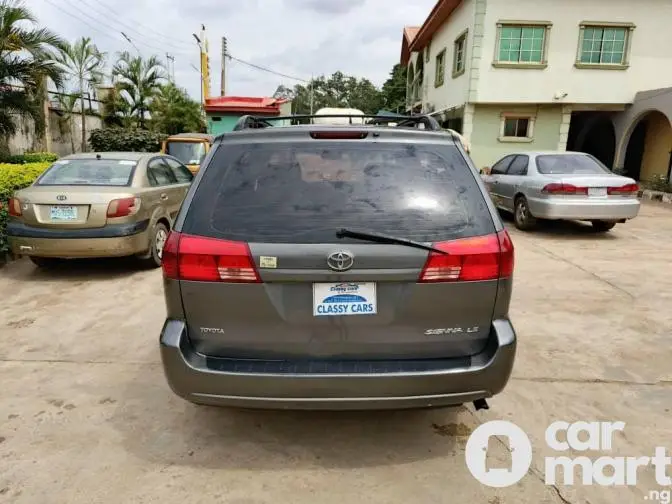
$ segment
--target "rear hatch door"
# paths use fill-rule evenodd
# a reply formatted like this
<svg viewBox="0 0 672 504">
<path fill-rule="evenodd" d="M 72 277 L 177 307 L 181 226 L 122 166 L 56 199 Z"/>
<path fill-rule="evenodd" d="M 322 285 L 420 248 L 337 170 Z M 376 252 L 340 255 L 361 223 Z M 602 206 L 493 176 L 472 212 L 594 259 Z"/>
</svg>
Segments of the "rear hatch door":
<svg viewBox="0 0 672 504">
<path fill-rule="evenodd" d="M 417 359 L 468 356 L 480 351 L 488 338 L 498 285 L 497 273 L 472 277 L 472 281 L 457 281 L 462 267 L 463 272 L 484 271 L 498 252 L 494 224 L 473 173 L 454 144 L 403 144 L 391 141 L 341 140 L 315 140 L 306 135 L 306 139 L 262 144 L 222 143 L 197 188 L 183 224 L 180 255 L 207 253 L 217 255 L 218 272 L 226 281 L 199 281 L 198 276 L 180 282 L 190 340 L 202 354 L 225 357 L 261 358 Z M 423 248 L 351 238 L 339 238 L 337 232 L 344 228 L 384 234 L 450 249 L 454 276 L 450 281 L 418 282 L 432 252 Z M 241 257 L 231 259 L 227 248 L 239 250 L 243 243 L 251 256 L 259 283 L 233 283 L 231 273 Z M 437 280 L 435 267 L 426 278 Z M 464 260 L 470 252 L 482 256 Z"/>
</svg>

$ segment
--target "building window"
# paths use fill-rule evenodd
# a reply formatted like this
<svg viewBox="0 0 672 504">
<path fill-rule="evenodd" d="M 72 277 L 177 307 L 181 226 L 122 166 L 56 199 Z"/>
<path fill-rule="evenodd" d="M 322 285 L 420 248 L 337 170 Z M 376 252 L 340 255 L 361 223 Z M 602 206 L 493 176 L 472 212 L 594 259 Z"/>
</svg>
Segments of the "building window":
<svg viewBox="0 0 672 504">
<path fill-rule="evenodd" d="M 467 32 L 465 31 L 455 40 L 454 45 L 454 51 L 453 68 L 452 75 L 454 79 L 465 72 L 466 56 Z"/>
<path fill-rule="evenodd" d="M 525 115 L 501 115 L 500 130 L 499 140 L 503 142 L 531 142 L 533 138 L 535 118 L 533 116 Z"/>
<path fill-rule="evenodd" d="M 494 66 L 505 67 L 540 68 L 546 68 L 546 57 L 550 22 L 499 22 Z"/>
<path fill-rule="evenodd" d="M 446 49 L 444 49 L 436 56 L 435 73 L 435 87 L 439 87 L 443 85 L 444 81 L 445 69 L 445 65 Z"/>
<path fill-rule="evenodd" d="M 631 33 L 635 25 L 612 23 L 605 24 L 591 23 L 582 23 L 581 27 L 576 66 L 587 68 L 613 68 L 620 69 L 627 68 Z"/>
<path fill-rule="evenodd" d="M 430 40 L 427 45 L 424 51 L 425 55 L 425 62 L 429 62 L 430 58 L 431 42 L 431 40 Z"/>
</svg>

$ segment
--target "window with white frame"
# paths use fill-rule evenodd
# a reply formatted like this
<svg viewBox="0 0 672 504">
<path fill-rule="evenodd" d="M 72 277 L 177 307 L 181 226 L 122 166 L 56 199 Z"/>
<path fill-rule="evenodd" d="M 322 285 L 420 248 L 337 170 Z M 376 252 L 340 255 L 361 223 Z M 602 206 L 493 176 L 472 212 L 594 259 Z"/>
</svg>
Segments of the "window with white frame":
<svg viewBox="0 0 672 504">
<path fill-rule="evenodd" d="M 535 118 L 534 116 L 521 114 L 503 114 L 501 117 L 499 137 L 500 141 L 521 142 L 531 141 L 533 139 Z"/>
<path fill-rule="evenodd" d="M 603 24 L 587 22 L 580 25 L 580 31 L 579 48 L 577 56 L 577 66 L 585 65 L 590 66 L 621 67 L 628 65 L 628 56 L 631 35 L 634 25 L 626 23 L 608 23 Z"/>
<path fill-rule="evenodd" d="M 498 24 L 496 50 L 494 66 L 514 66 L 541 67 L 546 65 L 547 61 L 546 56 L 547 52 L 548 36 L 550 29 L 550 22 L 507 22 L 503 21 Z"/>
<path fill-rule="evenodd" d="M 454 43 L 453 66 L 452 74 L 453 78 L 454 78 L 464 73 L 465 69 L 466 57 L 467 33 L 466 31 L 456 39 Z"/>
</svg>

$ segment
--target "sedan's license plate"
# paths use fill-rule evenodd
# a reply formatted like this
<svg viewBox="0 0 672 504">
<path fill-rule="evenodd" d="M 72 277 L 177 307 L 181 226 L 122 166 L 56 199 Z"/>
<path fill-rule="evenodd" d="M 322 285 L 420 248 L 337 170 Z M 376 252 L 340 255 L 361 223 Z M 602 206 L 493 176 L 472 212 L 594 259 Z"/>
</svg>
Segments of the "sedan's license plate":
<svg viewBox="0 0 672 504">
<path fill-rule="evenodd" d="M 606 197 L 607 195 L 607 189 L 605 188 L 588 188 L 588 196 L 593 197 Z"/>
<path fill-rule="evenodd" d="M 377 308 L 376 283 L 372 282 L 343 282 L 341 283 L 317 283 L 313 284 L 313 316 L 322 316 L 361 315 L 377 314 Z"/>
<path fill-rule="evenodd" d="M 77 220 L 77 208 L 73 206 L 52 206 L 50 209 L 50 216 L 51 220 Z"/>
</svg>

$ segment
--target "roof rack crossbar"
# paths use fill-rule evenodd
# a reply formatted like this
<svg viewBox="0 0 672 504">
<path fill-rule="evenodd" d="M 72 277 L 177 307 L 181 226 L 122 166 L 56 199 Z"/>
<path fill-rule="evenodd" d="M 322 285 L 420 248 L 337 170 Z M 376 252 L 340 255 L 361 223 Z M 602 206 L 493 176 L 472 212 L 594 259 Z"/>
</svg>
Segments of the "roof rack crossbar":
<svg viewBox="0 0 672 504">
<path fill-rule="evenodd" d="M 368 119 L 364 124 L 373 125 L 386 125 L 390 123 L 395 123 L 396 127 L 415 127 L 422 124 L 426 130 L 437 131 L 442 131 L 442 128 L 436 119 L 428 115 L 395 116 L 391 116 L 368 114 L 331 114 L 320 115 L 310 114 L 300 114 L 302 115 L 279 116 L 261 116 L 245 115 L 240 117 L 233 129 L 235 131 L 250 129 L 265 128 L 273 126 L 272 122 L 286 120 L 304 120 L 309 119 L 312 124 L 312 119 L 321 118 L 348 118 L 351 125 L 353 118 L 362 119 Z"/>
</svg>

